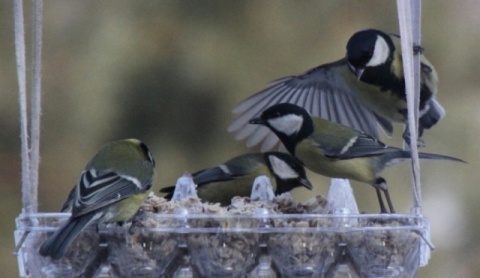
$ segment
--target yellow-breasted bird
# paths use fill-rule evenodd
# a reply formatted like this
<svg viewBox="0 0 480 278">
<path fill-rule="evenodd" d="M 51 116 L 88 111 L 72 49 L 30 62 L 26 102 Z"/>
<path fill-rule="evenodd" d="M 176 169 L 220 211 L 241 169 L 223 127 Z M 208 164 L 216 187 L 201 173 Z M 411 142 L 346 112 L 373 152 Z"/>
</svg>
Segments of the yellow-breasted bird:
<svg viewBox="0 0 480 278">
<path fill-rule="evenodd" d="M 237 156 L 219 165 L 196 172 L 192 175 L 194 183 L 197 184 L 197 194 L 200 199 L 213 203 L 220 203 L 225 206 L 230 204 L 232 198 L 236 196 L 246 197 L 250 196 L 255 178 L 261 175 L 265 175 L 271 179 L 274 187 L 275 194 L 278 195 L 291 190 L 296 187 L 303 186 L 312 190 L 312 185 L 308 180 L 303 165 L 294 157 L 287 153 L 275 152 L 267 152 L 265 153 L 250 153 Z M 173 196 L 174 186 L 162 188 L 159 192 L 168 193 L 165 197 L 169 199 Z"/>
<path fill-rule="evenodd" d="M 72 214 L 65 224 L 56 231 L 44 242 L 40 248 L 39 253 L 44 256 L 49 256 L 54 259 L 59 259 L 64 256 L 69 246 L 82 230 L 91 223 L 122 223 L 131 219 L 144 201 L 154 181 L 155 175 L 154 167 L 155 163 L 154 158 L 145 144 L 135 138 L 111 142 L 104 146 L 88 163 L 81 175 L 73 191 L 69 196 L 72 202 L 67 201 L 65 207 L 70 206 Z"/>
<path fill-rule="evenodd" d="M 365 132 L 379 139 L 378 123 L 389 136 L 393 131 L 392 122 L 407 123 L 407 110 L 400 40 L 398 36 L 373 29 L 368 29 L 355 33 L 349 40 L 346 47 L 346 56 L 340 60 L 313 68 L 302 74 L 282 78 L 274 81 L 265 89 L 260 92 L 249 97 L 236 106 L 233 111 L 238 116 L 227 129 L 231 132 L 235 132 L 237 140 L 247 139 L 247 146 L 253 146 L 262 143 L 262 150 L 270 150 L 278 143 L 278 139 L 267 128 L 249 125 L 248 121 L 253 117 L 257 117 L 262 111 L 271 106 L 280 103 L 292 103 L 302 107 L 314 116 L 330 120 Z M 444 116 L 445 112 L 443 108 L 436 99 L 438 77 L 434 68 L 422 54 L 421 59 L 421 87 L 419 109 L 419 139 L 423 133 L 423 130 L 432 127 Z M 409 143 L 409 136 L 407 128 L 403 136 Z M 421 53 L 420 47 L 414 47 L 415 53 Z"/>
<path fill-rule="evenodd" d="M 306 110 L 296 105 L 288 103 L 281 103 L 273 106 L 263 111 L 260 117 L 251 119 L 249 123 L 264 125 L 275 133 L 289 152 L 297 158 L 309 169 L 319 174 L 334 178 L 346 178 L 370 184 L 375 188 L 382 213 L 387 212 L 380 192 L 383 191 L 391 213 L 395 211 L 392 204 L 385 179 L 379 175 L 386 168 L 411 157 L 410 152 L 394 147 L 388 146 L 361 131 L 320 118 L 311 116 Z M 438 159 L 465 162 L 459 159 L 443 155 L 424 153 L 419 153 L 419 157 L 423 159 Z"/>
</svg>

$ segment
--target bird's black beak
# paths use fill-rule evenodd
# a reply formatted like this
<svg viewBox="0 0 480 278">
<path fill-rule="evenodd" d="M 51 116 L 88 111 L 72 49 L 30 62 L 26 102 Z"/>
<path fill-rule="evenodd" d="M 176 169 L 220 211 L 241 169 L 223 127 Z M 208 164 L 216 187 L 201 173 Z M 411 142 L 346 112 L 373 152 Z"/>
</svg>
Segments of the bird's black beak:
<svg viewBox="0 0 480 278">
<path fill-rule="evenodd" d="M 258 117 L 259 118 L 253 118 L 248 122 L 251 124 L 262 125 L 266 124 L 265 123 L 262 119 Z"/>
<path fill-rule="evenodd" d="M 300 183 L 306 188 L 310 190 L 314 189 L 313 188 L 313 187 L 309 180 L 307 179 L 300 179 Z"/>
<path fill-rule="evenodd" d="M 355 69 L 354 72 L 357 79 L 358 80 L 360 80 L 362 76 L 365 69 L 366 68 L 358 68 L 360 69 Z"/>
<path fill-rule="evenodd" d="M 365 69 L 366 68 L 357 68 L 350 63 L 348 61 L 348 66 L 350 70 L 354 73 L 358 81 L 359 80 L 362 76 Z"/>
</svg>

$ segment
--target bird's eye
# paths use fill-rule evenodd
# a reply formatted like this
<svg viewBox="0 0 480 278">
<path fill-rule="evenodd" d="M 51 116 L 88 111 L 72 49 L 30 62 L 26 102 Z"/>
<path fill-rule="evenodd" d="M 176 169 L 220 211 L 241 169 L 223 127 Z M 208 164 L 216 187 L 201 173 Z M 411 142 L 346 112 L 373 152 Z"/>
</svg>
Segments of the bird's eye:
<svg viewBox="0 0 480 278">
<path fill-rule="evenodd" d="M 372 55 L 373 57 L 374 52 L 374 48 L 370 48 L 367 52 L 366 54 L 371 57 Z"/>
</svg>

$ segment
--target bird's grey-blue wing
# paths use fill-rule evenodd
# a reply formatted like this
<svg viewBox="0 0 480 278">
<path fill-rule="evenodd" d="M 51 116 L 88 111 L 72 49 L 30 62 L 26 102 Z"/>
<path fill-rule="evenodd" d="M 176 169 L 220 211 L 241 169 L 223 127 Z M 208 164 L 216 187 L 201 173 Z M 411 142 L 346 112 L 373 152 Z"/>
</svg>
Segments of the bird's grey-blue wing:
<svg viewBox="0 0 480 278">
<path fill-rule="evenodd" d="M 348 70 L 346 60 L 342 59 L 336 62 L 319 66 L 300 75 L 285 77 L 274 81 L 265 89 L 258 93 L 251 96 L 244 100 L 234 108 L 233 112 L 237 117 L 228 128 L 228 132 L 234 132 L 237 140 L 246 139 L 249 147 L 262 143 L 262 151 L 267 151 L 276 146 L 279 141 L 277 137 L 264 126 L 248 124 L 250 119 L 258 116 L 267 108 L 275 104 L 288 102 L 298 105 L 306 109 L 312 115 L 333 121 L 360 130 L 379 139 L 377 124 L 381 125 L 387 134 L 391 133 L 391 123 L 375 114 L 361 103 L 355 95 L 355 90 L 344 77 Z"/>
</svg>

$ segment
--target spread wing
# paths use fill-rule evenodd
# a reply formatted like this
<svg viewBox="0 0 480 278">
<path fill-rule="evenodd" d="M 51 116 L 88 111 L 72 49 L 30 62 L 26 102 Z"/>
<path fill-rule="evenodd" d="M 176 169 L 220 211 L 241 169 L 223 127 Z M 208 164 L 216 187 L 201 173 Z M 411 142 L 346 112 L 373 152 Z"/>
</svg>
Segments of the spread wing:
<svg viewBox="0 0 480 278">
<path fill-rule="evenodd" d="M 130 176 L 119 174 L 113 171 L 98 171 L 94 169 L 90 169 L 83 172 L 77 185 L 72 212 L 72 216 L 79 216 L 104 207 L 133 195 L 146 191 L 151 187 L 152 181 L 150 180 L 145 180 L 141 181 L 138 179 Z"/>
<path fill-rule="evenodd" d="M 270 150 L 279 142 L 278 138 L 266 127 L 259 125 L 252 125 L 248 122 L 251 118 L 259 116 L 263 110 L 275 104 L 289 102 L 305 108 L 311 115 L 330 120 L 365 132 L 379 139 L 377 123 L 381 125 L 387 134 L 392 134 L 392 124 L 387 120 L 375 114 L 361 103 L 355 95 L 355 90 L 345 78 L 348 73 L 347 60 L 343 59 L 333 63 L 322 65 L 297 76 L 291 76 L 279 79 L 273 82 L 264 90 L 244 100 L 234 108 L 233 113 L 239 115 L 228 128 L 228 132 L 235 132 L 235 139 L 240 140 L 246 139 L 249 147 L 262 143 L 262 151 Z"/>
</svg>

